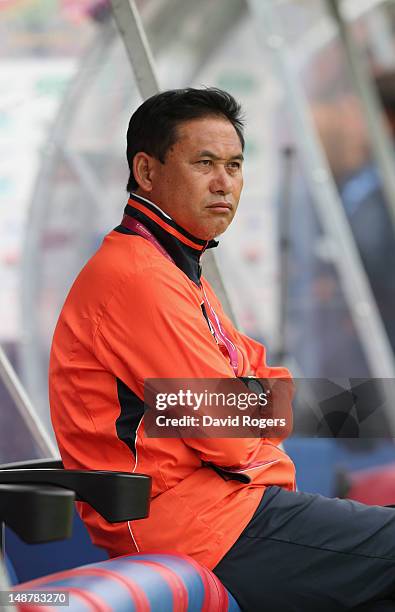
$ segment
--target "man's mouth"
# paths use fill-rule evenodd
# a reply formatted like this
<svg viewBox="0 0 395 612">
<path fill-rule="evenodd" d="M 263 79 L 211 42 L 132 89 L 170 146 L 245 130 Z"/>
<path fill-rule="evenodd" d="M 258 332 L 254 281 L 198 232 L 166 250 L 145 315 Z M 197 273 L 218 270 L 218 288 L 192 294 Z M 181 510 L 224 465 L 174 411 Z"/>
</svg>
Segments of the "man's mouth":
<svg viewBox="0 0 395 612">
<path fill-rule="evenodd" d="M 206 207 L 216 212 L 226 212 L 232 210 L 232 206 L 230 203 L 221 201 L 220 202 L 216 202 L 209 205 Z"/>
</svg>

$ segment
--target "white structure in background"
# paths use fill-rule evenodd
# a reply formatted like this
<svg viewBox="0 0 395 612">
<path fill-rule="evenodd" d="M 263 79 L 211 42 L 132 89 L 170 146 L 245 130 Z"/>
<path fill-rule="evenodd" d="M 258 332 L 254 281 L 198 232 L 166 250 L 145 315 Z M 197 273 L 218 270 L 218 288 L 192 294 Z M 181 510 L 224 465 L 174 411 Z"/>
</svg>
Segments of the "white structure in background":
<svg viewBox="0 0 395 612">
<path fill-rule="evenodd" d="M 0 342 L 20 342 L 22 326 L 20 318 L 19 267 L 26 227 L 28 207 L 30 203 L 32 189 L 40 166 L 43 150 L 47 142 L 47 134 L 56 115 L 66 86 L 75 71 L 75 61 L 67 59 L 0 60 L 0 287 Z"/>
</svg>

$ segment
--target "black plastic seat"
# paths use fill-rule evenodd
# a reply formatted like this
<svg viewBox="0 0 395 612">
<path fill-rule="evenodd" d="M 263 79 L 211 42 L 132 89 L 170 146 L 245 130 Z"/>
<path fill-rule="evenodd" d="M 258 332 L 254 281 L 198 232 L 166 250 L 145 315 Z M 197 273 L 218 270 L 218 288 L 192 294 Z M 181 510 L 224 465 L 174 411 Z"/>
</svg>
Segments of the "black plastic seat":
<svg viewBox="0 0 395 612">
<path fill-rule="evenodd" d="M 118 472 L 83 470 L 65 470 L 61 461 L 49 459 L 12 463 L 0 466 L 0 522 L 9 525 L 26 543 L 43 542 L 70 537 L 72 521 L 74 500 L 88 503 L 109 522 L 117 522 L 140 519 L 148 516 L 151 487 L 151 477 L 141 474 Z"/>
<path fill-rule="evenodd" d="M 6 524 L 22 538 L 26 543 L 38 543 L 69 538 L 71 534 L 75 495 L 73 491 L 47 485 L 5 484 L 0 484 L 0 523 Z"/>
</svg>

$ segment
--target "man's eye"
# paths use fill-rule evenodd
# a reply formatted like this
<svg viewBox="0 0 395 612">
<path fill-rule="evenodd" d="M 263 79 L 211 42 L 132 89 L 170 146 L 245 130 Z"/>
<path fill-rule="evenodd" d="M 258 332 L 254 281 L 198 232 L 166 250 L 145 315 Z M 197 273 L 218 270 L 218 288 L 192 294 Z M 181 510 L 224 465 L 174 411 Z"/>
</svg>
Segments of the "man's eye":
<svg viewBox="0 0 395 612">
<path fill-rule="evenodd" d="M 212 164 L 212 160 L 208 159 L 202 159 L 204 160 L 199 160 L 198 162 L 200 165 L 208 167 L 209 166 Z"/>
<path fill-rule="evenodd" d="M 241 168 L 241 163 L 237 161 L 233 161 L 235 162 L 230 162 L 227 164 L 228 168 L 233 169 L 231 170 L 236 170 Z"/>
</svg>

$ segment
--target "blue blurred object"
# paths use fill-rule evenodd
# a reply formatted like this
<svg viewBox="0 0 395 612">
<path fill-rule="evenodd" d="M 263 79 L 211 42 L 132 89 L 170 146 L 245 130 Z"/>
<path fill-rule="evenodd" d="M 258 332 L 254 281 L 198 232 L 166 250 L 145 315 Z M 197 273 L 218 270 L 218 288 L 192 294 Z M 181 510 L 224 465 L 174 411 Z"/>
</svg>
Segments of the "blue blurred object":
<svg viewBox="0 0 395 612">
<path fill-rule="evenodd" d="M 296 466 L 297 482 L 299 490 L 307 492 L 317 493 L 331 497 L 336 493 L 336 477 L 339 469 L 350 471 L 389 464 L 395 460 L 395 447 L 392 440 L 376 440 L 374 448 L 369 447 L 363 448 L 360 440 L 352 440 L 351 442 L 360 443 L 353 445 L 348 441 L 324 438 L 317 438 L 313 439 L 299 438 L 295 436 L 287 440 L 284 445 L 287 452 L 291 457 Z"/>
<path fill-rule="evenodd" d="M 96 610 L 116 610 L 116 612 L 130 612 L 134 610 L 150 610 L 154 612 L 171 612 L 182 609 L 188 612 L 241 612 L 237 602 L 212 572 L 185 555 L 156 553 L 143 555 L 128 555 L 45 577 L 31 585 L 19 585 L 22 590 L 47 589 L 51 591 L 65 591 L 69 594 L 68 610 L 74 612 L 91 609 L 93 603 Z M 48 610 L 53 608 L 40 604 L 38 610 Z"/>
<path fill-rule="evenodd" d="M 10 529 L 6 527 L 5 546 L 8 563 L 13 567 L 13 571 L 10 575 L 10 581 L 14 584 L 43 576 L 47 574 L 64 570 L 83 564 L 96 562 L 108 559 L 108 555 L 105 551 L 94 546 L 91 542 L 85 527 L 75 510 L 73 522 L 73 534 L 71 539 L 43 544 L 26 544 Z"/>
</svg>

